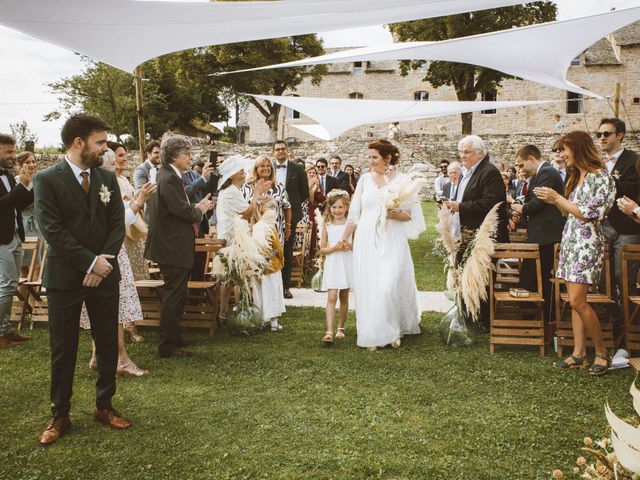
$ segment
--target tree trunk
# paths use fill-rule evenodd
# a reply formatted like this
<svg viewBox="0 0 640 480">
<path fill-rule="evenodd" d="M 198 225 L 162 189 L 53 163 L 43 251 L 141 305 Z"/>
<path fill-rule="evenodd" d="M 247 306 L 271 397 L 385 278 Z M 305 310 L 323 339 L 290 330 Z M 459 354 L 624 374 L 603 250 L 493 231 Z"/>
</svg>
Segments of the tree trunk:
<svg viewBox="0 0 640 480">
<path fill-rule="evenodd" d="M 463 113 L 461 114 L 462 124 L 462 135 L 470 135 L 472 132 L 472 127 L 473 113 L 471 112 L 466 112 L 468 113 Z"/>
</svg>

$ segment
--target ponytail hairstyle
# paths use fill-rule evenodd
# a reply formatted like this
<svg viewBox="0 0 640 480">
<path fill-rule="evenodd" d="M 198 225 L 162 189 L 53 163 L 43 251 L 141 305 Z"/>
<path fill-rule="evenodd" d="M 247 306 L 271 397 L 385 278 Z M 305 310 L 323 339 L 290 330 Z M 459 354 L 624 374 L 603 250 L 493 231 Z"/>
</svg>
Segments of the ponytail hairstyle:
<svg viewBox="0 0 640 480">
<path fill-rule="evenodd" d="M 387 140 L 380 139 L 369 143 L 368 148 L 371 149 L 375 149 L 381 156 L 386 161 L 389 157 L 388 165 L 395 165 L 399 163 L 400 155 L 399 151 L 397 147 Z"/>
<path fill-rule="evenodd" d="M 252 224 L 256 223 L 261 219 L 263 215 L 269 208 L 271 204 L 277 204 L 275 199 L 271 195 L 262 194 L 256 198 L 256 202 L 254 210 L 252 214 L 251 220 Z"/>
<path fill-rule="evenodd" d="M 324 221 L 327 225 L 332 223 L 333 219 L 332 220 L 330 209 L 336 202 L 341 200 L 344 204 L 348 212 L 348 210 L 350 203 L 350 197 L 348 193 L 344 190 L 338 189 L 334 189 L 329 192 L 327 196 L 327 204 L 324 211 L 323 216 Z"/>
</svg>

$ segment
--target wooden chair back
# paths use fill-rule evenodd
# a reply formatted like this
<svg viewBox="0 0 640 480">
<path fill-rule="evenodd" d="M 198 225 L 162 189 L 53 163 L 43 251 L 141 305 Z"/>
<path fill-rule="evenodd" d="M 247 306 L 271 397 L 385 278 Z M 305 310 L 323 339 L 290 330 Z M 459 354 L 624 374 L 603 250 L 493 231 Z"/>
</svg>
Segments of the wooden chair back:
<svg viewBox="0 0 640 480">
<path fill-rule="evenodd" d="M 640 350 L 640 326 L 637 322 L 640 311 L 640 293 L 637 289 L 637 278 L 631 279 L 636 285 L 629 285 L 629 262 L 636 262 L 640 261 L 640 245 L 622 245 L 622 297 L 625 328 L 625 345 L 628 352 Z"/>
</svg>

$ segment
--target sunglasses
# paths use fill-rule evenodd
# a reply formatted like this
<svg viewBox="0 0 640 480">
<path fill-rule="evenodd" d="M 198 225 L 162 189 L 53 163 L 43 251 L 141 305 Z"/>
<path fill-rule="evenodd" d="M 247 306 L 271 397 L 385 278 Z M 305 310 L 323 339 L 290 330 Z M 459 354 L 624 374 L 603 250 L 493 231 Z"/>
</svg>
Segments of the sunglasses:
<svg viewBox="0 0 640 480">
<path fill-rule="evenodd" d="M 606 131 L 604 132 L 596 132 L 595 134 L 596 138 L 600 138 L 602 137 L 607 138 L 612 135 L 615 135 L 616 133 L 617 132 Z"/>
</svg>

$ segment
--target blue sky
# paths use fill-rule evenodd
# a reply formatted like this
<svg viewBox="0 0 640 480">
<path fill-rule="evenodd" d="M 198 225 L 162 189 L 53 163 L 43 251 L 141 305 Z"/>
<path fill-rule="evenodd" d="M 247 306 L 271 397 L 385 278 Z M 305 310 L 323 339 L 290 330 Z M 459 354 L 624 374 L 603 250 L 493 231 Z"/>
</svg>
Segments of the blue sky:
<svg viewBox="0 0 640 480">
<path fill-rule="evenodd" d="M 0 132 L 9 132 L 9 124 L 26 120 L 31 128 L 39 137 L 39 145 L 58 145 L 61 122 L 42 122 L 43 115 L 57 109 L 57 99 L 45 84 L 82 72 L 82 65 L 78 56 L 71 52 L 4 27 L 0 27 L 0 56 L 2 63 L 0 70 Z M 339 47 L 372 45 L 392 42 L 387 30 L 381 26 L 362 28 L 322 33 L 326 47 Z M 565 19 L 608 11 L 612 6 L 621 9 L 640 5 L 640 0 L 558 0 L 559 10 L 559 19 Z"/>
</svg>

